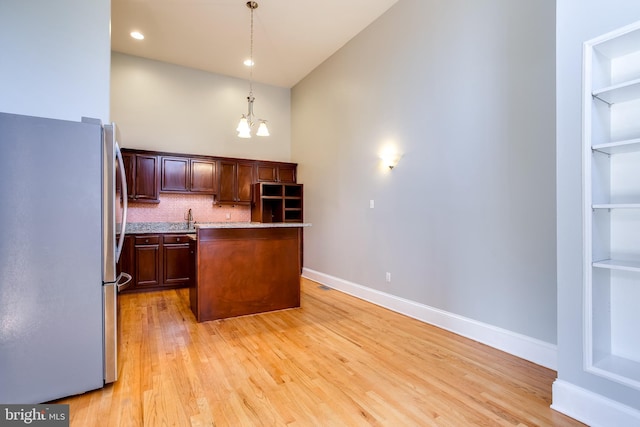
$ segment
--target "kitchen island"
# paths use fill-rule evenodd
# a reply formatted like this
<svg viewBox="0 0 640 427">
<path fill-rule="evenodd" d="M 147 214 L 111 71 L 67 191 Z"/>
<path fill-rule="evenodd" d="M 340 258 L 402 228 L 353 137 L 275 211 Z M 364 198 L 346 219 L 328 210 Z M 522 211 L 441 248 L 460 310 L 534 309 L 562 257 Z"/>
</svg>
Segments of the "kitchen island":
<svg viewBox="0 0 640 427">
<path fill-rule="evenodd" d="M 220 319 L 296 307 L 300 307 L 300 288 L 302 229 L 311 225 L 306 223 L 216 223 L 196 225 L 196 238 L 192 242 L 195 252 L 195 280 L 190 289 L 190 306 L 198 322 Z"/>
</svg>

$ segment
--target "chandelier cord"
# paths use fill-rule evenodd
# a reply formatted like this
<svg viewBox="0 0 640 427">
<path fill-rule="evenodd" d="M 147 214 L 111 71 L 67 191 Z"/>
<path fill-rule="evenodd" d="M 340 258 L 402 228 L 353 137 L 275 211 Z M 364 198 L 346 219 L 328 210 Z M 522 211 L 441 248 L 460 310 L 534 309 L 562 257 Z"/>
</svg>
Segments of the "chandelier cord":
<svg viewBox="0 0 640 427">
<path fill-rule="evenodd" d="M 253 4 L 250 8 L 250 76 L 249 83 L 250 85 L 249 96 L 253 98 L 252 90 L 253 68 L 254 64 L 253 57 L 253 49 L 254 27 L 254 9 Z"/>
<path fill-rule="evenodd" d="M 254 100 L 253 93 L 253 69 L 254 63 L 253 59 L 254 35 L 254 10 L 258 7 L 258 3 L 254 1 L 249 1 L 245 4 L 250 10 L 250 54 L 249 63 L 250 68 L 249 79 L 249 95 L 247 98 L 248 108 L 247 115 L 243 114 L 236 129 L 239 138 L 251 138 L 250 129 L 254 125 L 253 120 L 254 116 L 253 109 L 253 104 Z M 266 124 L 266 120 L 258 119 L 259 123 L 256 135 L 259 136 L 269 136 L 269 132 Z"/>
</svg>

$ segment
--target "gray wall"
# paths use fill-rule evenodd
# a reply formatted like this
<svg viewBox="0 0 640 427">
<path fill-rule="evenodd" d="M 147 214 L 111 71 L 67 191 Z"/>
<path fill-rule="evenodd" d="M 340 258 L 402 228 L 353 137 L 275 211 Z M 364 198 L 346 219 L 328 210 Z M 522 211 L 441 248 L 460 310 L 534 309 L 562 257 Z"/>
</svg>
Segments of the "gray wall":
<svg viewBox="0 0 640 427">
<path fill-rule="evenodd" d="M 238 138 L 235 129 L 242 114 L 247 112 L 248 80 L 233 78 L 175 65 L 114 52 L 112 56 L 111 81 L 111 116 L 120 128 L 123 147 L 207 155 L 289 161 L 291 141 L 290 89 L 254 83 L 253 90 L 255 98 L 254 109 L 256 116 L 267 120 L 271 136 L 263 138 L 254 135 L 249 139 Z"/>
<path fill-rule="evenodd" d="M 110 39 L 109 34 L 110 0 L 81 1 L 75 0 L 31 0 L 27 1 L 1 0 L 0 8 L 0 111 L 78 121 L 83 116 L 109 120 L 109 67 Z"/>
<path fill-rule="evenodd" d="M 640 20 L 640 2 L 625 0 L 558 0 L 557 13 L 557 164 L 558 294 L 558 378 L 640 410 L 640 392 L 587 373 L 583 371 L 582 311 L 583 291 L 582 258 L 582 195 L 581 108 L 582 42 Z"/>
<path fill-rule="evenodd" d="M 299 163 L 299 180 L 305 184 L 305 220 L 314 224 L 305 233 L 305 267 L 313 270 L 550 343 L 556 343 L 555 122 L 555 1 L 465 0 L 402 0 L 292 89 L 292 159 Z M 381 167 L 377 153 L 387 145 L 396 146 L 403 156 L 393 171 Z M 392 272 L 392 283 L 385 283 L 385 272 Z M 375 209 L 368 209 L 370 199 L 375 200 Z"/>
</svg>

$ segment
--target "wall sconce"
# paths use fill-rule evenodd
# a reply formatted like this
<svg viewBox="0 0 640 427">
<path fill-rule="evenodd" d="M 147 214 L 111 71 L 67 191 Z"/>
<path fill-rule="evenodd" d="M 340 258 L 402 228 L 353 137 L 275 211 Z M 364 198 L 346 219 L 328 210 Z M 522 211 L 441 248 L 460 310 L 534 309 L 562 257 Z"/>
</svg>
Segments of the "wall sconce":
<svg viewBox="0 0 640 427">
<path fill-rule="evenodd" d="M 386 166 L 390 169 L 393 169 L 397 164 L 399 160 L 399 156 L 387 156 L 389 157 L 384 157 L 382 160 L 385 166 Z"/>
<path fill-rule="evenodd" d="M 382 161 L 383 165 L 387 167 L 391 170 L 397 165 L 399 161 L 401 156 L 395 150 L 391 150 L 387 149 L 380 154 L 380 158 Z"/>
</svg>

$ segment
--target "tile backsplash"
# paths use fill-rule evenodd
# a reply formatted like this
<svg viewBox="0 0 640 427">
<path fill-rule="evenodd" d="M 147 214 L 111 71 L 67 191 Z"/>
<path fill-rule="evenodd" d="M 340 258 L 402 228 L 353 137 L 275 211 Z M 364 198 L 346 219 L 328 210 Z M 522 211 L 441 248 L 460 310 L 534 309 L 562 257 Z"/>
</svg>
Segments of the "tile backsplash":
<svg viewBox="0 0 640 427">
<path fill-rule="evenodd" d="M 249 206 L 232 206 L 213 204 L 213 196 L 207 195 L 193 195 L 160 193 L 160 203 L 156 204 L 129 202 L 128 216 L 127 220 L 131 223 L 144 222 L 177 222 L 186 221 L 188 210 L 192 210 L 193 220 L 199 223 L 208 222 L 251 222 L 251 210 Z"/>
</svg>

